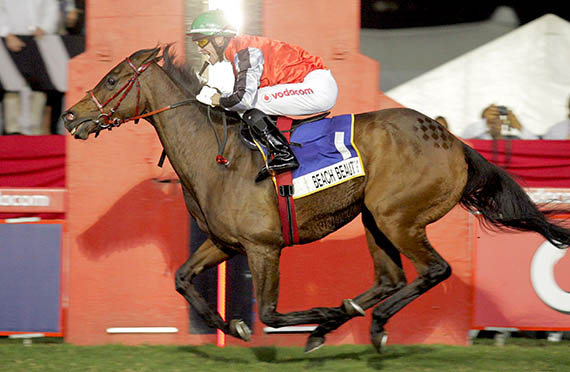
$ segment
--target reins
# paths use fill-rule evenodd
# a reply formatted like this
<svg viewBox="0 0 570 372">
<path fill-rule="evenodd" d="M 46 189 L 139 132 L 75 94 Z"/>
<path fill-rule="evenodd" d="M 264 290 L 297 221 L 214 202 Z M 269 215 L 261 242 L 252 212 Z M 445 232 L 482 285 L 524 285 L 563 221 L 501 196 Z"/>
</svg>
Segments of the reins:
<svg viewBox="0 0 570 372">
<path fill-rule="evenodd" d="M 228 136 L 227 135 L 227 122 L 225 112 L 222 112 L 223 131 L 222 140 L 219 136 L 212 121 L 211 116 L 211 108 L 208 104 L 207 115 L 208 119 L 208 123 L 211 127 L 213 131 L 217 141 L 218 145 L 218 153 L 216 157 L 216 162 L 221 165 L 229 166 L 229 162 L 223 155 L 223 151 L 224 151 Z"/>
<path fill-rule="evenodd" d="M 227 142 L 227 123 L 226 116 L 225 112 L 222 112 L 223 132 L 222 138 L 219 136 L 212 119 L 211 118 L 211 106 L 207 105 L 207 121 L 214 133 L 218 146 L 218 153 L 216 157 L 216 162 L 221 165 L 229 166 L 230 162 L 223 155 L 224 150 Z M 163 149 L 161 156 L 157 165 L 162 168 L 166 155 L 165 150 Z M 189 102 L 183 101 L 171 106 L 174 108 Z"/>
<path fill-rule="evenodd" d="M 101 104 L 94 94 L 92 89 L 88 91 L 91 98 L 101 113 L 94 122 L 97 124 L 95 137 L 98 136 L 101 130 L 106 129 L 110 130 L 123 124 L 128 122 L 133 121 L 137 124 L 139 120 L 159 113 L 198 101 L 196 98 L 181 101 L 150 112 L 139 115 L 140 99 L 140 91 L 141 87 L 138 78 L 151 64 L 156 62 L 155 58 L 136 68 L 128 56 L 125 60 L 133 70 L 133 76 L 111 97 Z M 208 106 L 207 113 L 208 123 L 211 127 L 217 140 L 218 148 L 218 153 L 216 157 L 216 162 L 221 165 L 229 166 L 229 161 L 222 155 L 227 142 L 227 122 L 225 112 L 222 112 L 223 130 L 222 139 L 218 134 L 211 118 L 211 107 Z M 136 85 L 137 91 L 137 100 L 135 112 L 135 116 L 122 119 L 112 117 L 122 102 L 126 97 L 134 85 Z M 120 95 L 122 93 L 118 100 L 107 114 L 103 108 Z M 163 150 L 157 166 L 162 167 L 166 154 Z M 100 119 L 103 119 L 103 124 Z"/>
</svg>

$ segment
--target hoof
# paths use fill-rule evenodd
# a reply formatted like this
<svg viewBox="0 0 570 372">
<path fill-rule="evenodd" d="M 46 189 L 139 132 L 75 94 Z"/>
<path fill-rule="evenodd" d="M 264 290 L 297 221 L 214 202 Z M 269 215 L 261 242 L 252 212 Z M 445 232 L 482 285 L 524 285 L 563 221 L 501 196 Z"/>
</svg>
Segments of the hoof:
<svg viewBox="0 0 570 372">
<path fill-rule="evenodd" d="M 305 348 L 305 353 L 309 353 L 314 351 L 324 346 L 325 338 L 324 336 L 309 336 Z"/>
<path fill-rule="evenodd" d="M 351 299 L 346 299 L 344 300 L 343 301 L 342 306 L 346 312 L 348 314 L 352 316 L 366 316 L 365 312 L 360 305 L 359 305 Z"/>
<path fill-rule="evenodd" d="M 247 325 L 244 321 L 237 319 L 235 319 L 230 321 L 230 334 L 235 337 L 239 338 L 245 341 L 250 341 L 251 337 L 251 331 Z"/>
<path fill-rule="evenodd" d="M 383 330 L 373 336 L 372 336 L 371 340 L 377 352 L 380 353 L 382 352 L 382 348 L 386 345 L 388 337 L 386 332 Z"/>
</svg>

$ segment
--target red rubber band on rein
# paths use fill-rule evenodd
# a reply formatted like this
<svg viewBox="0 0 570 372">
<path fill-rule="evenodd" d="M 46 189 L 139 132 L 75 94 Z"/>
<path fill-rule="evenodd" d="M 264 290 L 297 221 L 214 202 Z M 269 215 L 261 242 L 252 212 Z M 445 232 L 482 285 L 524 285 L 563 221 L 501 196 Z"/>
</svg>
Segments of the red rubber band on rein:
<svg viewBox="0 0 570 372">
<path fill-rule="evenodd" d="M 218 164 L 225 165 L 228 163 L 228 160 L 224 157 L 221 155 L 217 155 L 216 157 L 216 161 Z"/>
</svg>

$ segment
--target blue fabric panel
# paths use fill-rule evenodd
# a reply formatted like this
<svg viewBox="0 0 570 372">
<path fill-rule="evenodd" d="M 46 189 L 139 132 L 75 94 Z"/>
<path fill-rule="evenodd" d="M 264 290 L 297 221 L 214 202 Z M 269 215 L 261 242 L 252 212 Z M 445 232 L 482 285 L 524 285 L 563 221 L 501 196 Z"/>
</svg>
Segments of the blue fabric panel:
<svg viewBox="0 0 570 372">
<path fill-rule="evenodd" d="M 342 156 L 335 147 L 334 141 L 336 132 L 344 132 L 344 143 L 347 149 L 350 151 L 351 157 L 357 157 L 357 153 L 350 142 L 351 134 L 352 115 L 347 114 L 330 118 L 326 118 L 319 121 L 303 125 L 297 128 L 293 133 L 290 142 L 300 143 L 303 147 L 291 146 L 292 149 L 300 163 L 300 167 L 293 171 L 293 178 L 299 177 L 343 160 Z"/>
<path fill-rule="evenodd" d="M 60 272 L 61 232 L 62 228 L 60 224 L 0 224 L 0 331 L 9 332 L 60 332 Z"/>
</svg>

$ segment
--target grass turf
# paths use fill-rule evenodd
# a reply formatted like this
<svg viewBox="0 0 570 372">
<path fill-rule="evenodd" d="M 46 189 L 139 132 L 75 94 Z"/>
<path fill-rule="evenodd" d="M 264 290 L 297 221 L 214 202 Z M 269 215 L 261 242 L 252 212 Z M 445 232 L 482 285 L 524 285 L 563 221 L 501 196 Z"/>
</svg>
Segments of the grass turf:
<svg viewBox="0 0 570 372">
<path fill-rule="evenodd" d="M 488 372 L 508 371 L 526 372 L 566 371 L 570 366 L 570 341 L 553 343 L 543 340 L 509 339 L 503 347 L 494 346 L 492 340 L 481 340 L 467 347 L 436 345 L 387 345 L 383 354 L 377 354 L 371 346 L 361 345 L 326 346 L 305 356 L 301 347 L 254 347 L 250 348 L 232 347 L 221 349 L 212 345 L 194 346 L 126 346 L 122 345 L 80 346 L 65 344 L 61 340 L 47 339 L 34 340 L 31 346 L 24 346 L 21 340 L 0 339 L 0 365 L 2 371 L 102 371 L 106 372 L 163 371 L 265 371 L 275 372 L 284 371 L 345 371 L 452 372 L 483 371 Z"/>
</svg>

